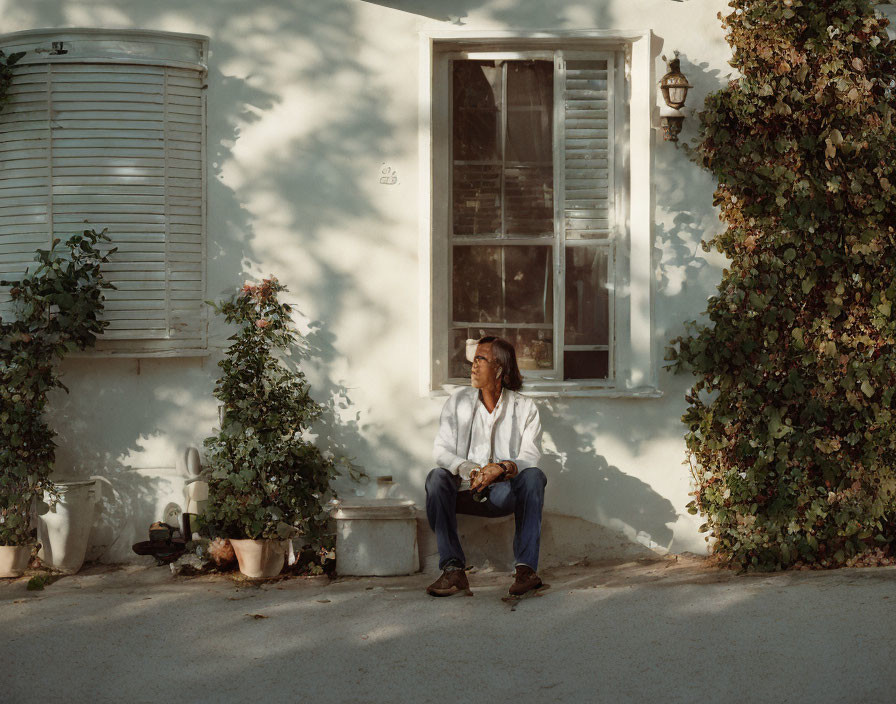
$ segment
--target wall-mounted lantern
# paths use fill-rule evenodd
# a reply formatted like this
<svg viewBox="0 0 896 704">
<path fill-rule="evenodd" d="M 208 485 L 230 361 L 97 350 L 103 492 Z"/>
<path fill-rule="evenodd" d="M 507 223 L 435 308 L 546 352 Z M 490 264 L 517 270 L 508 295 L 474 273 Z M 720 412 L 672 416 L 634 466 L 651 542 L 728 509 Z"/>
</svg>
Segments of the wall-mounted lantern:
<svg viewBox="0 0 896 704">
<path fill-rule="evenodd" d="M 661 111 L 661 123 L 664 133 L 664 140 L 677 142 L 682 126 L 684 115 L 681 110 L 685 103 L 688 90 L 693 87 L 688 81 L 686 77 L 680 70 L 680 62 L 677 50 L 673 59 L 669 62 L 664 55 L 663 60 L 667 62 L 669 70 L 660 81 L 660 88 L 664 99 L 669 109 Z"/>
</svg>

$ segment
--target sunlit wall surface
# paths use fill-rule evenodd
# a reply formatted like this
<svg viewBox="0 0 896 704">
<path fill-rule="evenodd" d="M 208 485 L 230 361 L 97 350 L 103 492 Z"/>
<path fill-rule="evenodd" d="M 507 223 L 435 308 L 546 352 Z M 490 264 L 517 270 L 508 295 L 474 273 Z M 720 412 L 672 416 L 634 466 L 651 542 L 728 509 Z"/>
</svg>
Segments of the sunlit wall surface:
<svg viewBox="0 0 896 704">
<path fill-rule="evenodd" d="M 348 454 L 371 475 L 392 474 L 401 492 L 423 506 L 423 482 L 431 466 L 431 447 L 445 395 L 420 393 L 421 296 L 430 283 L 421 279 L 421 227 L 420 170 L 421 30 L 652 30 L 656 37 L 655 74 L 666 72 L 659 54 L 680 50 L 683 70 L 694 86 L 687 105 L 698 109 L 705 95 L 727 81 L 729 50 L 715 14 L 727 8 L 723 0 L 625 2 L 492 0 L 286 1 L 187 3 L 176 1 L 81 0 L 18 2 L 0 0 L 5 32 L 58 27 L 155 30 L 207 36 L 205 297 L 219 299 L 249 281 L 273 274 L 286 284 L 312 355 L 305 363 L 314 396 L 328 407 L 318 440 L 337 454 Z M 725 262 L 702 253 L 698 241 L 720 230 L 709 177 L 662 137 L 657 118 L 653 151 L 653 348 L 660 398 L 537 398 L 543 424 L 548 520 L 558 527 L 564 516 L 591 524 L 593 547 L 655 545 L 677 551 L 706 549 L 695 520 L 684 511 L 690 489 L 680 422 L 688 379 L 669 376 L 662 368 L 663 346 L 702 311 Z M 54 395 L 51 421 L 58 432 L 58 476 L 104 476 L 103 513 L 95 529 L 90 557 L 110 561 L 131 559 L 131 548 L 169 501 L 183 502 L 183 449 L 200 446 L 218 422 L 213 386 L 230 329 L 209 316 L 206 355 L 84 358 L 64 362 L 64 381 L 72 393 Z M 536 372 L 556 363 L 548 340 L 553 324 L 581 344 L 606 347 L 609 261 L 598 245 L 568 248 L 564 294 L 575 304 L 554 316 L 554 271 L 539 246 L 458 245 L 456 261 L 483 274 L 500 267 L 540 282 L 539 292 L 503 299 L 495 311 L 476 304 L 490 284 L 457 293 L 453 305 L 486 328 L 497 320 L 526 346 L 525 364 Z M 473 127 L 469 173 L 458 188 L 501 170 L 518 190 L 539 192 L 538 203 L 515 213 L 494 203 L 457 206 L 458 223 L 480 234 L 514 226 L 523 237 L 544 235 L 555 202 L 546 178 L 550 124 L 545 111 L 552 103 L 552 70 L 529 66 L 525 98 L 507 104 L 529 138 L 517 143 L 512 130 L 501 151 Z M 587 376 L 606 374 L 606 358 L 567 362 Z M 579 299 L 579 281 L 599 281 L 603 297 Z M 686 119 L 681 140 L 693 138 L 695 119 Z"/>
</svg>

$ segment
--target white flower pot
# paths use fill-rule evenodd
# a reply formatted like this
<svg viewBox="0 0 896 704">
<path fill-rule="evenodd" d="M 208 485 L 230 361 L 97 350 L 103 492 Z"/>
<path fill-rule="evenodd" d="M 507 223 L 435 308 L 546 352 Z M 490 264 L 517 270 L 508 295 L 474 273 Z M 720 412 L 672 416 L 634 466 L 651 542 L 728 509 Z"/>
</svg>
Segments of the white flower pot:
<svg viewBox="0 0 896 704">
<path fill-rule="evenodd" d="M 12 578 L 21 576 L 27 567 L 30 554 L 33 546 L 29 545 L 27 546 L 0 546 L 0 578 Z"/>
<path fill-rule="evenodd" d="M 54 482 L 60 494 L 60 500 L 46 512 L 38 517 L 38 539 L 41 544 L 39 556 L 43 565 L 67 573 L 76 573 L 83 564 L 94 519 L 94 512 L 96 501 L 96 481 L 92 479 L 80 481 Z M 45 502 L 49 503 L 48 497 L 44 497 Z"/>
<path fill-rule="evenodd" d="M 229 539 L 239 563 L 240 572 L 249 578 L 269 578 L 277 576 L 283 570 L 287 549 L 287 541 L 271 540 Z"/>
</svg>

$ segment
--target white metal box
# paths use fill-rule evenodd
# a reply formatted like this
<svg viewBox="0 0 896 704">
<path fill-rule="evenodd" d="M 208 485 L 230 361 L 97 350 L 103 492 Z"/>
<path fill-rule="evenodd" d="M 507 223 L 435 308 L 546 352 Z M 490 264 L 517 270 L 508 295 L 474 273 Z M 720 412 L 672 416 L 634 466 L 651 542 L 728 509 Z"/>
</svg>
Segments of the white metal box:
<svg viewBox="0 0 896 704">
<path fill-rule="evenodd" d="M 406 575 L 419 571 L 416 516 L 413 501 L 389 498 L 371 499 L 359 498 L 337 501 L 332 514 L 336 521 L 336 536 L 337 574 L 348 576 L 385 576 Z"/>
</svg>

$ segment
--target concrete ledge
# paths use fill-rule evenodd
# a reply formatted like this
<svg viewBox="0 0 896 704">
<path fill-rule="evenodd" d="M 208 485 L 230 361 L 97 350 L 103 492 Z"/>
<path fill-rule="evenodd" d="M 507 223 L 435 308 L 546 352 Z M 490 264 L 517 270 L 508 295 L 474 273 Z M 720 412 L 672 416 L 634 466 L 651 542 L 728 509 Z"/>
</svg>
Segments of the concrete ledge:
<svg viewBox="0 0 896 704">
<path fill-rule="evenodd" d="M 643 558 L 657 559 L 661 554 L 644 546 L 609 528 L 575 517 L 546 512 L 543 517 L 541 550 L 539 569 L 562 566 L 581 561 L 629 560 Z M 467 559 L 468 565 L 508 572 L 513 570 L 512 544 L 514 533 L 513 515 L 497 519 L 458 515 L 458 531 Z M 421 569 L 426 572 L 438 572 L 438 554 L 435 537 L 428 524 L 425 513 L 418 512 L 418 541 Z"/>
</svg>

